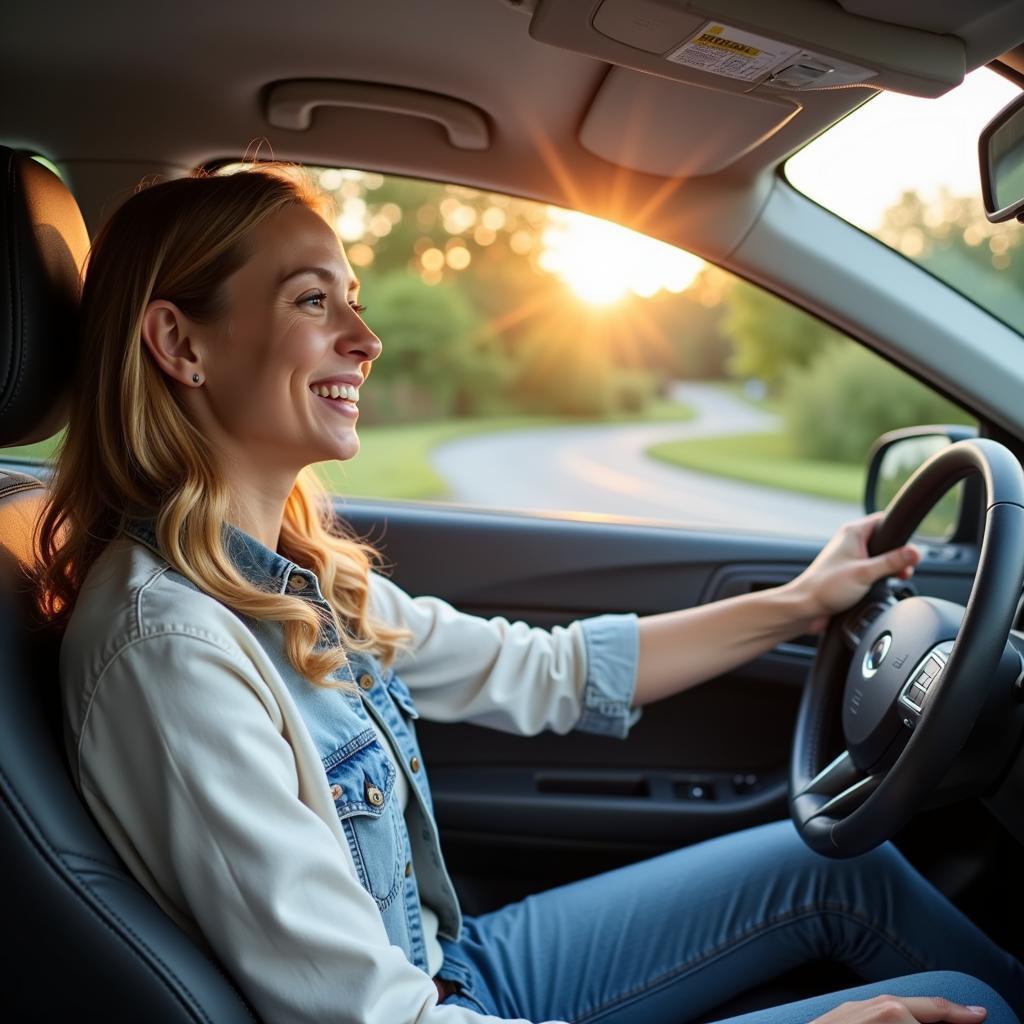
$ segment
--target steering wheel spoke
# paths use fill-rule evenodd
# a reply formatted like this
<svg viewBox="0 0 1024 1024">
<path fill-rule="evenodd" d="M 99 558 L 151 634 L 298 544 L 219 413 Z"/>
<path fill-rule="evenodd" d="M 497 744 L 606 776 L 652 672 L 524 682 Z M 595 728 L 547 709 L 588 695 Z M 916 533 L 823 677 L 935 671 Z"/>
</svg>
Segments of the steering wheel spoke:
<svg viewBox="0 0 1024 1024">
<path fill-rule="evenodd" d="M 884 771 L 866 775 L 857 768 L 850 753 L 845 750 L 818 773 L 794 798 L 793 805 L 797 817 L 805 823 L 819 817 L 842 818 L 856 810 L 878 786 L 884 777 Z"/>
<path fill-rule="evenodd" d="M 858 781 L 827 801 L 819 807 L 814 816 L 821 816 L 839 819 L 846 817 L 858 808 L 874 791 L 884 778 L 884 772 L 876 772 L 862 778 Z"/>
<path fill-rule="evenodd" d="M 829 798 L 836 796 L 860 780 L 863 776 L 854 763 L 850 753 L 845 750 L 817 774 L 803 789 L 798 795 L 812 794 Z"/>
<path fill-rule="evenodd" d="M 806 822 L 822 813 L 822 808 L 841 798 L 859 785 L 863 779 L 863 775 L 857 768 L 849 752 L 845 750 L 817 774 L 798 792 L 793 794 L 793 805 L 795 813 L 799 820 Z"/>
</svg>

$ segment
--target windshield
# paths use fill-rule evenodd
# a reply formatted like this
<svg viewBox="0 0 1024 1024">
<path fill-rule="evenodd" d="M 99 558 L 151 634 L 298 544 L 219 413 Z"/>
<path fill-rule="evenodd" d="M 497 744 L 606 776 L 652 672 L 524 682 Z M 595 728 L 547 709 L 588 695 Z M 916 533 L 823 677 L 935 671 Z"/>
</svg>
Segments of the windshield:
<svg viewBox="0 0 1024 1024">
<path fill-rule="evenodd" d="M 883 92 L 804 148 L 787 162 L 785 169 L 789 181 L 804 194 L 929 270 L 1018 331 L 1024 333 L 1024 229 L 1017 223 L 992 224 L 986 219 L 982 203 L 978 157 L 978 137 L 983 126 L 1020 92 L 1016 85 L 985 67 L 969 74 L 961 86 L 938 99 L 924 99 Z"/>
</svg>

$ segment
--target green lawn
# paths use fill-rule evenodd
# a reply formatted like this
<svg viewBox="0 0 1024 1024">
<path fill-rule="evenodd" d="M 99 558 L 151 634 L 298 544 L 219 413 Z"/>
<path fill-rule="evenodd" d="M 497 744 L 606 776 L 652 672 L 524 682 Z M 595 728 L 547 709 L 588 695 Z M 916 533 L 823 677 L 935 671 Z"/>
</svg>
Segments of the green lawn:
<svg viewBox="0 0 1024 1024">
<path fill-rule="evenodd" d="M 554 416 L 518 416 L 473 418 L 384 426 L 360 426 L 361 452 L 353 461 L 343 463 L 335 461 L 318 464 L 317 472 L 330 490 L 347 496 L 408 499 L 412 500 L 443 499 L 446 495 L 445 483 L 431 469 L 429 455 L 433 448 L 446 441 L 490 432 L 560 426 L 606 423 L 687 421 L 693 418 L 693 410 L 684 405 L 657 399 L 640 414 L 622 414 L 597 420 Z M 61 435 L 33 445 L 6 449 L 3 458 L 40 460 L 50 457 Z"/>
<path fill-rule="evenodd" d="M 666 463 L 730 478 L 860 504 L 863 499 L 865 469 L 863 465 L 810 460 L 795 456 L 784 434 L 742 434 L 722 437 L 661 443 L 648 449 L 647 454 Z"/>
<path fill-rule="evenodd" d="M 63 431 L 53 436 L 34 444 L 3 449 L 2 456 L 5 460 L 10 459 L 17 460 L 44 461 L 50 458 L 57 445 L 63 437 Z"/>
</svg>

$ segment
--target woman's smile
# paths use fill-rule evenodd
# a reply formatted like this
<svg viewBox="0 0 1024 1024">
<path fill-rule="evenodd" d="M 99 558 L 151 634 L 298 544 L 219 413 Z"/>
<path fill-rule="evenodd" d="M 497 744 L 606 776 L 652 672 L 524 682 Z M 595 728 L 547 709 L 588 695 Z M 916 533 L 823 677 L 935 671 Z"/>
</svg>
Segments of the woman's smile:
<svg viewBox="0 0 1024 1024">
<path fill-rule="evenodd" d="M 335 412 L 353 419 L 357 418 L 359 413 L 357 403 L 355 400 L 348 398 L 328 396 L 324 396 L 313 392 L 314 397 L 318 402 L 322 403 L 331 408 Z"/>
</svg>

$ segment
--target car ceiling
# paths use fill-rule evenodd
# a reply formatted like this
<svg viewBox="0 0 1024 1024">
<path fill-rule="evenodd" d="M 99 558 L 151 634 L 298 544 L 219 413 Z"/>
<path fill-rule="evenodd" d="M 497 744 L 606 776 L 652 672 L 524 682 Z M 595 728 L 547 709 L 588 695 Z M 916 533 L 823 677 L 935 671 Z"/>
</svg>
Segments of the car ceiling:
<svg viewBox="0 0 1024 1024">
<path fill-rule="evenodd" d="M 162 6 L 124 2 L 31 4 L 21 0 L 0 13 L 0 48 L 4 81 L 0 96 L 0 142 L 50 157 L 65 169 L 92 226 L 146 174 L 180 174 L 200 164 L 247 155 L 373 169 L 480 186 L 574 207 L 612 218 L 719 259 L 737 243 L 756 216 L 766 177 L 781 159 L 875 93 L 877 85 L 933 96 L 1024 39 L 1020 1 L 958 0 L 937 5 L 926 0 L 783 0 L 768 5 L 750 0 L 539 0 L 375 0 L 371 3 L 313 0 L 294 6 L 266 0 L 183 0 Z M 664 60 L 664 52 L 711 19 L 873 68 L 872 85 L 794 92 L 692 71 Z M 272 125 L 267 110 L 287 111 L 278 88 L 287 83 L 315 98 L 336 94 L 357 106 L 316 105 L 306 129 Z M 469 139 L 455 142 L 433 115 L 448 103 Z M 417 90 L 431 117 L 394 112 L 409 94 L 394 90 Z"/>
</svg>

